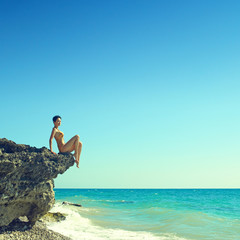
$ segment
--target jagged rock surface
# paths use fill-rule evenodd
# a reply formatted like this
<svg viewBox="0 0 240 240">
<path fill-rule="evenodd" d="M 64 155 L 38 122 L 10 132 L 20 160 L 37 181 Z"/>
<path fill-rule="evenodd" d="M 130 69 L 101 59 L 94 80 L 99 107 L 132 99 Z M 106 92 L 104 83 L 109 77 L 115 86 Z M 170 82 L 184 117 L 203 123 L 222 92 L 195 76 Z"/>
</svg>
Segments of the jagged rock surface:
<svg viewBox="0 0 240 240">
<path fill-rule="evenodd" d="M 0 140 L 0 216 L 0 226 L 6 226 L 14 220 L 21 216 L 27 216 L 30 222 L 34 223 L 45 214 L 48 212 L 53 205 L 55 200 L 53 188 L 54 187 L 53 178 L 56 178 L 59 173 L 61 174 L 65 172 L 68 168 L 74 164 L 74 159 L 71 153 L 67 153 L 55 155 L 53 154 L 45 147 L 41 148 L 31 147 L 29 145 L 17 144 L 4 138 Z"/>
</svg>

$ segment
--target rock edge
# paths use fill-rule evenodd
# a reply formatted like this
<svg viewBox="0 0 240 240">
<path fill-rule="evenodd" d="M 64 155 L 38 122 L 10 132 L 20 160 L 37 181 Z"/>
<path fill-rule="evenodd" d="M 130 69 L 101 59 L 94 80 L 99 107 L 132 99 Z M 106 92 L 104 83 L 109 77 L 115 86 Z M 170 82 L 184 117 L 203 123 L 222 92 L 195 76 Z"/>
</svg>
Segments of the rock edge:
<svg viewBox="0 0 240 240">
<path fill-rule="evenodd" d="M 54 185 L 53 179 L 57 177 L 58 174 L 62 174 L 70 167 L 74 165 L 74 159 L 71 153 L 58 154 L 58 155 L 53 154 L 46 147 L 38 148 L 22 144 L 18 144 L 5 138 L 0 138 L 0 177 L 1 181 L 0 190 L 0 226 L 7 226 L 14 220 L 21 216 L 26 216 L 31 223 L 33 224 L 50 210 L 55 201 L 55 197 L 53 189 Z"/>
</svg>

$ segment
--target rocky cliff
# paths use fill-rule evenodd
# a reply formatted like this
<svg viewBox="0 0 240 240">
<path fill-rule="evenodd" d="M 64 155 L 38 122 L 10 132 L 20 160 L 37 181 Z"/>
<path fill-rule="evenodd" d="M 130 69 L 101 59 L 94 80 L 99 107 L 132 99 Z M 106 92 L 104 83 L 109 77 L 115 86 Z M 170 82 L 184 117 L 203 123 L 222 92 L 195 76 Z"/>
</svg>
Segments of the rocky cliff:
<svg viewBox="0 0 240 240">
<path fill-rule="evenodd" d="M 68 168 L 74 164 L 74 159 L 71 153 L 67 153 L 55 155 L 53 154 L 45 147 L 41 148 L 31 147 L 29 145 L 17 144 L 15 142 L 0 138 L 0 226 L 6 226 L 14 220 L 21 216 L 26 216 L 31 223 L 35 223 L 38 219 L 48 212 L 48 211 L 53 205 L 55 200 L 53 188 L 54 187 L 53 178 L 56 178 L 59 173 L 61 174 L 65 172 Z"/>
</svg>

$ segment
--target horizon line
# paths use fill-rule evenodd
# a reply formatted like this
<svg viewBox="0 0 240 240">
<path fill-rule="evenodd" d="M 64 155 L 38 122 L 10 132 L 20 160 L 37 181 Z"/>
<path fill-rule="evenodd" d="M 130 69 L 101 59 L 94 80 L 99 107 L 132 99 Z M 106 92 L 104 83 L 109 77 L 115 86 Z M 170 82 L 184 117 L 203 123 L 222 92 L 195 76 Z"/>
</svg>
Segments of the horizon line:
<svg viewBox="0 0 240 240">
<path fill-rule="evenodd" d="M 176 190 L 180 189 L 184 190 L 187 189 L 185 190 L 189 189 L 191 190 L 192 189 L 192 190 L 199 189 L 214 189 L 212 190 L 217 189 L 240 189 L 240 187 L 238 188 L 211 188 L 213 187 L 206 188 L 61 188 L 57 187 L 59 188 L 52 188 L 55 189 L 135 189 L 133 190 L 138 189 L 153 189 L 166 190 L 170 189 L 169 190 L 173 189 L 171 190 Z"/>
</svg>

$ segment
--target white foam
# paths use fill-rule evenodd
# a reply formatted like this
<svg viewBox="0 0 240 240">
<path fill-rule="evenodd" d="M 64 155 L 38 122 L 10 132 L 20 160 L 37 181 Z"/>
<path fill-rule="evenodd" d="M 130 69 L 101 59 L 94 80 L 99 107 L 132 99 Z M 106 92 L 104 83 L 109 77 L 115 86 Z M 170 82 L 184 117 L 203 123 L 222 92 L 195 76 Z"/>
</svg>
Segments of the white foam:
<svg viewBox="0 0 240 240">
<path fill-rule="evenodd" d="M 151 233 L 143 231 L 130 231 L 119 229 L 106 228 L 94 225 L 91 221 L 87 218 L 82 217 L 79 212 L 74 211 L 73 207 L 56 203 L 51 211 L 52 212 L 59 212 L 67 214 L 66 220 L 60 222 L 54 223 L 56 222 L 47 223 L 48 228 L 54 231 L 62 234 L 69 237 L 74 240 L 104 240 L 108 239 L 115 240 L 185 240 L 185 239 L 177 237 L 173 235 L 164 235 L 160 237 L 156 236 Z M 85 208 L 81 208 L 81 211 L 89 211 Z"/>
</svg>

